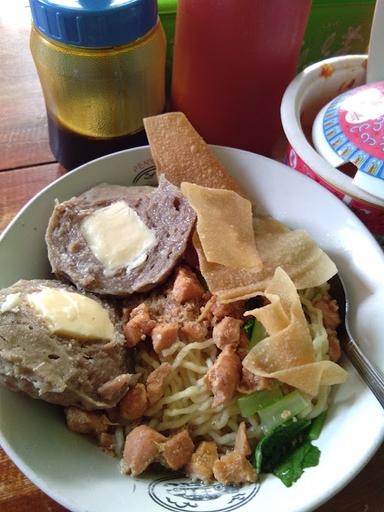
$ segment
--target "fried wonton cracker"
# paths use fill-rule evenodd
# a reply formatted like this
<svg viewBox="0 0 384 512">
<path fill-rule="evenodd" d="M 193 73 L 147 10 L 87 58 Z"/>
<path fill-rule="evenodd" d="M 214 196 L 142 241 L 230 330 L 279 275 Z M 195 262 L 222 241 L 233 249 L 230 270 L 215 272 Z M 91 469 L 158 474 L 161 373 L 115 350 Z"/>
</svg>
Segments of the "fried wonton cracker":
<svg viewBox="0 0 384 512">
<path fill-rule="evenodd" d="M 321 385 L 332 385 L 344 383 L 347 378 L 347 372 L 339 365 L 331 361 L 324 360 L 312 363 L 311 363 L 274 372 L 265 376 L 271 377 L 290 385 L 313 396 L 317 395 Z M 261 372 L 257 375 L 264 376 L 263 372 Z"/>
<path fill-rule="evenodd" d="M 263 263 L 261 270 L 255 271 L 234 268 L 207 261 L 200 239 L 195 232 L 193 242 L 199 258 L 200 269 L 207 283 L 209 289 L 212 293 L 216 293 L 222 302 L 228 302 L 252 297 L 256 292 L 265 290 L 272 278 L 277 267 L 282 267 L 292 280 L 298 290 L 318 286 L 329 280 L 337 272 L 337 268 L 330 258 L 315 243 L 305 230 L 290 230 L 284 225 L 269 217 L 259 217 L 254 219 L 255 243 L 260 257 Z"/>
<path fill-rule="evenodd" d="M 251 202 L 233 191 L 202 187 L 192 183 L 182 182 L 181 191 L 197 214 L 197 233 L 203 249 L 204 255 L 207 261 L 239 269 L 249 269 L 255 271 L 262 269 L 262 263 L 256 247 L 252 221 L 252 207 Z"/>
<path fill-rule="evenodd" d="M 283 269 L 277 268 L 271 281 L 265 292 L 258 295 L 264 295 L 271 302 L 267 305 L 245 313 L 245 315 L 253 315 L 263 324 L 269 335 L 253 347 L 243 361 L 243 366 L 253 374 L 259 376 L 273 378 L 297 388 L 313 396 L 317 394 L 321 385 L 339 384 L 345 381 L 347 374 L 339 365 L 330 361 L 315 361 L 315 354 L 309 329 L 295 285 Z"/>
<path fill-rule="evenodd" d="M 216 157 L 202 138 L 196 131 L 182 112 L 172 112 L 161 115 L 145 118 L 144 125 L 158 176 L 164 174 L 168 181 L 179 187 L 183 181 L 190 181 L 201 186 L 223 189 L 234 190 L 245 197 L 239 186 Z"/>
</svg>

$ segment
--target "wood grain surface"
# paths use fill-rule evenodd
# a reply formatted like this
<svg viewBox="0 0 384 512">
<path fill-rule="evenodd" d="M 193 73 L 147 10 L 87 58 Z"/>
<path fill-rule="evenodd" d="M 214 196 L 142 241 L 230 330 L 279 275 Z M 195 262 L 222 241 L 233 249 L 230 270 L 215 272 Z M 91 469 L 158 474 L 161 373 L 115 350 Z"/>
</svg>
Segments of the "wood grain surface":
<svg viewBox="0 0 384 512">
<path fill-rule="evenodd" d="M 44 103 L 39 82 L 29 50 L 30 13 L 28 3 L 24 0 L 1 0 L 0 5 L 0 232 L 5 227 L 23 205 L 36 193 L 65 172 L 55 161 L 49 149 Z M 353 481 L 329 501 L 320 507 L 316 512 L 384 512 L 384 448 L 382 447 Z M 0 512 L 62 512 L 66 510 L 34 486 L 17 468 L 0 448 Z"/>
</svg>

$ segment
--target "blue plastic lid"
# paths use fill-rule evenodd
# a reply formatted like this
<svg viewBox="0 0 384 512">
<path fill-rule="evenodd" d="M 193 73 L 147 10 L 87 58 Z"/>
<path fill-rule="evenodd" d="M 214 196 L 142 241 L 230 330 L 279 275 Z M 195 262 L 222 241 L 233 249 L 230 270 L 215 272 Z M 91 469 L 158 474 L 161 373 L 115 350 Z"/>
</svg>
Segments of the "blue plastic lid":
<svg viewBox="0 0 384 512">
<path fill-rule="evenodd" d="M 44 35 L 61 43 L 84 47 L 104 48 L 127 44 L 143 36 L 154 27 L 157 21 L 157 0 L 29 0 L 34 24 Z"/>
</svg>

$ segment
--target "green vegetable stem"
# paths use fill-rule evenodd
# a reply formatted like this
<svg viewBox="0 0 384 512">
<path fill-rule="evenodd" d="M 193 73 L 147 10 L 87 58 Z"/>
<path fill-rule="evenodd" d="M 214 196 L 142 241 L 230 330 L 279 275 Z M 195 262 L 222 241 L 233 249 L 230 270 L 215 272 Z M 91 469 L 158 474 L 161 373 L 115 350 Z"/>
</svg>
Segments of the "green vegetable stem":
<svg viewBox="0 0 384 512">
<path fill-rule="evenodd" d="M 258 414 L 260 418 L 261 426 L 264 432 L 267 432 L 282 423 L 300 413 L 310 406 L 311 402 L 310 399 L 301 394 L 297 389 L 287 394 L 279 400 L 258 411 Z"/>
<path fill-rule="evenodd" d="M 243 396 L 238 399 L 237 402 L 240 412 L 243 417 L 248 417 L 253 415 L 260 410 L 280 400 L 283 396 L 282 392 L 279 385 L 277 381 L 275 381 L 272 386 L 271 390 L 265 390 L 257 391 L 248 395 Z"/>
</svg>

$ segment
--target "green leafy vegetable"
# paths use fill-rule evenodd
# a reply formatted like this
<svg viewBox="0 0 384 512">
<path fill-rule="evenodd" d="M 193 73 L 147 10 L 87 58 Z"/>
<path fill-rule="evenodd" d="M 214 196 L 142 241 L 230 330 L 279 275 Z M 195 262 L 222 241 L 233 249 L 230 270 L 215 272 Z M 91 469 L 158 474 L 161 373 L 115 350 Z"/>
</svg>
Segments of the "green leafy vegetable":
<svg viewBox="0 0 384 512">
<path fill-rule="evenodd" d="M 250 341 L 248 346 L 248 350 L 249 350 L 255 346 L 258 342 L 264 339 L 267 335 L 267 333 L 262 323 L 255 319 L 251 335 Z"/>
<path fill-rule="evenodd" d="M 276 427 L 263 437 L 255 449 L 253 462 L 258 473 L 272 472 L 275 467 L 282 463 L 286 456 L 297 446 L 303 442 L 303 433 L 308 430 L 310 424 L 310 420 L 293 418 Z"/>
<path fill-rule="evenodd" d="M 283 396 L 279 384 L 275 381 L 271 389 L 269 390 L 265 390 L 257 391 L 248 395 L 243 396 L 238 399 L 237 402 L 240 412 L 243 417 L 248 417 L 254 415 L 258 411 L 280 400 Z"/>
<path fill-rule="evenodd" d="M 272 472 L 276 476 L 288 487 L 289 487 L 300 478 L 303 473 L 305 468 L 312 467 L 318 465 L 320 457 L 320 450 L 308 440 L 290 453 L 283 462 L 274 468 Z"/>
<path fill-rule="evenodd" d="M 319 463 L 320 455 L 320 450 L 310 442 L 318 438 L 325 421 L 325 413 L 322 413 L 312 421 L 304 419 L 293 418 L 279 425 L 269 432 L 262 439 L 257 446 L 252 461 L 258 473 L 264 472 L 271 472 L 276 476 L 288 487 L 298 480 L 306 468 L 315 466 Z"/>
<path fill-rule="evenodd" d="M 267 333 L 262 323 L 258 321 L 254 316 L 249 316 L 245 322 L 243 328 L 248 339 L 249 339 L 248 350 L 252 348 L 260 341 L 266 337 Z"/>
<path fill-rule="evenodd" d="M 248 317 L 244 324 L 243 328 L 248 339 L 251 339 L 252 332 L 255 321 L 255 318 L 250 316 L 251 317 Z"/>
</svg>

